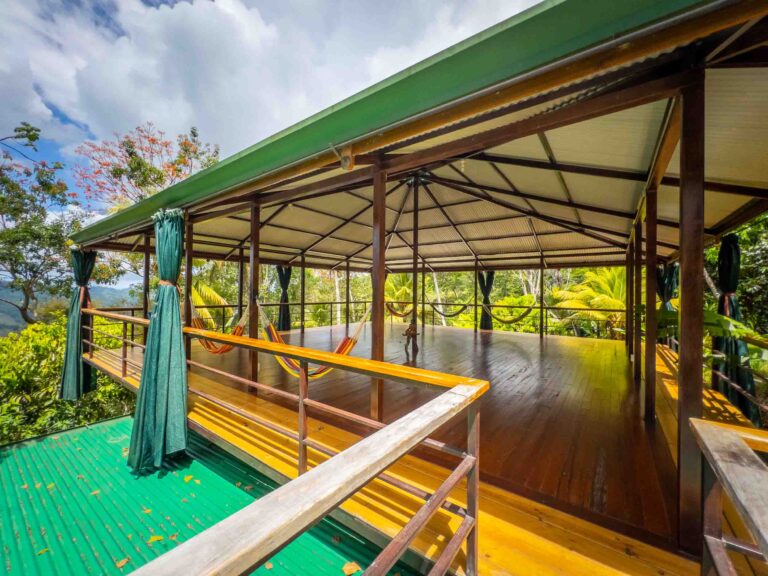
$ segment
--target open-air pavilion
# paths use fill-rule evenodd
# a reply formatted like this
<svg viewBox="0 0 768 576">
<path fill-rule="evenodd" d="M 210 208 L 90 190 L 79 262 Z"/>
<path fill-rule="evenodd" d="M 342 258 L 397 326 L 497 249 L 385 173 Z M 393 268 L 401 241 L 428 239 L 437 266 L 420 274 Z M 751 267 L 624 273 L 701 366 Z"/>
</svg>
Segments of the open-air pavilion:
<svg viewBox="0 0 768 576">
<path fill-rule="evenodd" d="M 702 552 L 703 461 L 690 419 L 702 417 L 749 425 L 727 400 L 706 389 L 703 380 L 703 250 L 768 208 L 768 78 L 766 2 L 586 2 L 545 3 L 427 60 L 160 193 L 88 227 L 73 238 L 84 250 L 137 252 L 145 254 L 145 295 L 140 317 L 148 317 L 150 259 L 156 248 L 152 217 L 159 209 L 183 209 L 185 268 L 181 286 L 192 283 L 192 257 L 240 263 L 240 314 L 247 314 L 247 338 L 193 328 L 191 302 L 184 298 L 191 425 L 235 454 L 287 480 L 349 445 L 353 434 L 391 423 L 437 397 L 435 390 L 412 387 L 416 367 L 491 383 L 478 405 L 483 419 L 479 431 L 460 418 L 438 427 L 431 447 L 479 443 L 479 558 L 467 543 L 468 572 L 520 573 L 517 562 L 552 574 L 557 552 L 540 550 L 531 528 L 530 553 L 511 526 L 521 526 L 515 514 L 552 515 L 548 545 L 582 554 L 572 573 L 601 567 L 627 573 L 691 573 L 697 559 Z M 426 326 L 423 274 L 434 271 L 472 271 L 482 280 L 488 271 L 622 265 L 629 281 L 625 341 L 546 336 L 543 303 L 537 310 L 541 334 L 516 334 Z M 342 358 L 327 355 L 350 330 L 345 324 L 282 333 L 285 342 L 322 353 L 259 342 L 259 267 L 262 263 L 292 268 L 302 287 L 299 307 L 303 325 L 305 267 L 371 273 L 371 318 L 353 352 Z M 385 324 L 384 280 L 388 271 L 413 274 L 412 321 L 419 326 L 418 354 L 405 354 L 399 329 Z M 678 353 L 657 344 L 655 314 L 657 265 L 680 263 Z M 133 388 L 139 385 L 143 354 L 141 338 L 124 342 L 121 354 L 93 347 L 85 321 L 85 360 Z M 421 447 L 386 486 L 410 497 L 437 490 L 428 479 L 457 455 Z M 391 538 L 409 519 L 396 520 L 363 498 L 345 512 Z M 337 366 L 334 372 L 312 381 L 284 373 L 274 355 L 293 357 L 302 372 L 309 362 Z M 433 542 L 426 535 L 411 544 L 419 554 L 436 557 Z M 86 316 L 144 325 L 114 312 L 86 311 Z M 199 340 L 234 347 L 228 354 L 211 354 Z M 288 445 L 272 437 L 289 429 Z M 493 501 L 507 512 L 492 518 Z M 381 499 L 401 502 L 389 492 L 379 492 Z"/>
</svg>

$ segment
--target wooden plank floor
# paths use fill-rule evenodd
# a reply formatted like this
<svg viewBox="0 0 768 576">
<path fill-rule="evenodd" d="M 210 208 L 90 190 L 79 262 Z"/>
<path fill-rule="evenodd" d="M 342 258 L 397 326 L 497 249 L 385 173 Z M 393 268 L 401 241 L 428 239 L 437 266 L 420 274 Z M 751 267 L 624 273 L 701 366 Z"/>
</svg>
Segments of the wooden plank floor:
<svg viewBox="0 0 768 576">
<path fill-rule="evenodd" d="M 402 325 L 387 325 L 385 360 L 396 363 L 407 363 L 428 369 L 490 380 L 491 388 L 481 401 L 481 472 L 484 481 L 628 534 L 655 542 L 669 538 L 673 527 L 675 469 L 659 430 L 645 425 L 639 415 L 639 399 L 630 382 L 629 369 L 622 342 L 549 336 L 542 345 L 538 335 L 497 332 L 476 334 L 470 330 L 428 326 L 420 339 L 420 352 L 413 363 L 403 349 Z M 310 384 L 311 398 L 357 413 L 368 415 L 370 378 L 338 371 Z M 386 382 L 384 398 L 384 421 L 391 421 L 434 396 L 435 392 Z M 340 325 L 333 330 L 323 327 L 284 335 L 289 343 L 330 351 L 344 334 Z M 247 354 L 239 350 L 217 357 L 196 347 L 193 359 L 233 373 L 247 374 Z M 286 374 L 272 357 L 261 354 L 260 381 L 296 392 L 296 380 Z M 465 423 L 463 419 L 442 429 L 436 437 L 457 446 L 465 446 Z M 369 358 L 370 334 L 367 328 L 353 354 Z"/>
<path fill-rule="evenodd" d="M 699 568 L 696 564 L 668 552 L 483 482 L 480 497 L 480 574 L 540 574 L 544 575 L 583 574 L 695 574 Z M 189 418 L 193 427 L 227 444 L 234 453 L 244 458 L 254 458 L 290 478 L 296 474 L 296 443 L 191 394 Z M 343 510 L 389 536 L 395 535 L 422 503 L 407 494 L 377 480 L 342 505 Z M 293 410 L 274 404 L 262 395 L 257 397 L 226 383 L 195 373 L 190 376 L 190 387 L 199 389 L 282 426 L 296 430 L 296 415 Z M 391 467 L 389 473 L 432 492 L 447 474 L 445 469 L 414 456 L 407 456 Z M 446 536 L 458 525 L 458 519 L 441 510 L 414 542 L 414 549 L 426 556 L 432 556 L 445 545 Z M 356 441 L 357 436 L 321 421 L 309 419 L 309 437 L 338 451 Z M 103 370 L 117 376 L 120 367 L 102 353 L 97 353 L 94 361 Z M 132 369 L 126 379 L 128 385 L 138 387 L 138 374 Z M 464 486 L 451 495 L 454 501 L 462 503 Z M 311 452 L 310 463 L 322 461 L 322 455 Z M 264 374 L 269 370 L 265 362 Z"/>
</svg>

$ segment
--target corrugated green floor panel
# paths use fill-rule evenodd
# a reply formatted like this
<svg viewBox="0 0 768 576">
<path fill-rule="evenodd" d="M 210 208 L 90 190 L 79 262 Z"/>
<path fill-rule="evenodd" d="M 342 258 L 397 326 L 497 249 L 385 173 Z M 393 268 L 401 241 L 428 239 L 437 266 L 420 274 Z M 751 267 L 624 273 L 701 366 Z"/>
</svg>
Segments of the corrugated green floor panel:
<svg viewBox="0 0 768 576">
<path fill-rule="evenodd" d="M 122 418 L 0 448 L 0 485 L 2 489 L 0 521 L 2 572 L 15 575 L 126 574 L 228 516 L 273 489 L 274 485 L 265 477 L 194 434 L 191 439 L 190 458 L 182 459 L 158 474 L 147 477 L 134 477 L 125 463 L 132 423 L 131 418 Z M 341 575 L 346 563 L 355 562 L 364 569 L 378 552 L 371 544 L 327 518 L 294 541 L 258 570 L 257 574 L 282 575 L 292 574 Z M 392 572 L 408 573 L 401 566 Z"/>
</svg>

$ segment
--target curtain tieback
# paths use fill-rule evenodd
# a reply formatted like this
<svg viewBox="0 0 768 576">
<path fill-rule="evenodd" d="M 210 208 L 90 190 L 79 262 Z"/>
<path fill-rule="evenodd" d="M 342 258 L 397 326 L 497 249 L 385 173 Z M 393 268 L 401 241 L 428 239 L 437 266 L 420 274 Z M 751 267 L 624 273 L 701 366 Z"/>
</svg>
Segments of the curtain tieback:
<svg viewBox="0 0 768 576">
<path fill-rule="evenodd" d="M 175 287 L 180 296 L 181 294 L 181 290 L 180 286 L 176 283 L 170 281 L 164 280 L 160 279 L 162 280 L 159 280 L 158 284 L 164 286 L 168 286 Z"/>
</svg>

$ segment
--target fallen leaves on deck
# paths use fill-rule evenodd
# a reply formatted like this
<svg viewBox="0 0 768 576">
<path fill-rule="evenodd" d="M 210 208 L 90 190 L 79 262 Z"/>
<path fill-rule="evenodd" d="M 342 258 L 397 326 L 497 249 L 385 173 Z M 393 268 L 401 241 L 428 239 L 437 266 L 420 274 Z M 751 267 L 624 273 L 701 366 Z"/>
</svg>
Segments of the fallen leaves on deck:
<svg viewBox="0 0 768 576">
<path fill-rule="evenodd" d="M 49 552 L 49 548 L 44 548 L 37 552 L 37 555 L 40 556 Z"/>
<path fill-rule="evenodd" d="M 345 564 L 342 569 L 343 573 L 347 576 L 351 576 L 357 573 L 362 571 L 361 567 L 355 562 L 351 561 Z"/>
<path fill-rule="evenodd" d="M 118 569 L 122 569 L 130 560 L 130 557 L 126 557 L 122 559 L 116 562 L 115 561 L 115 565 Z"/>
<path fill-rule="evenodd" d="M 184 482 L 187 483 L 193 479 L 193 475 L 188 475 L 184 476 Z"/>
<path fill-rule="evenodd" d="M 164 537 L 160 535 L 152 535 L 146 543 L 151 545 L 151 544 L 158 541 L 163 541 Z"/>
</svg>

